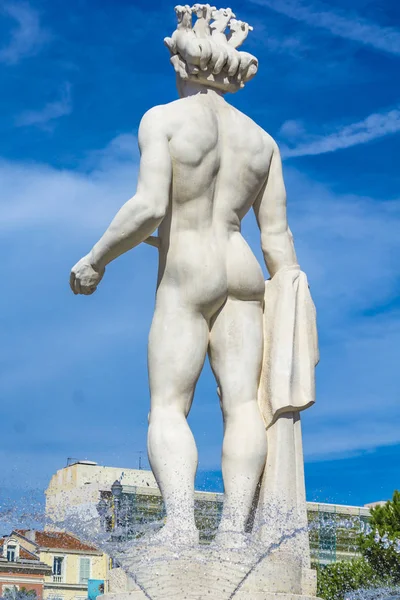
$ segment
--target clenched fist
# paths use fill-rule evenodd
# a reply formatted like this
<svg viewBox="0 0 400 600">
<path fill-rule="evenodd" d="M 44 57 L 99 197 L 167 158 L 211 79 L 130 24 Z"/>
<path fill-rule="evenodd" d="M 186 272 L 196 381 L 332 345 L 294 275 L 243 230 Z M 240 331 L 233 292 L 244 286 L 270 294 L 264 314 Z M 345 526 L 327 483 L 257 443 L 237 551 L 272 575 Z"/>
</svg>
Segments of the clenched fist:
<svg viewBox="0 0 400 600">
<path fill-rule="evenodd" d="M 74 294 L 90 295 L 95 291 L 104 274 L 105 270 L 104 267 L 101 271 L 97 271 L 90 262 L 89 255 L 84 257 L 72 268 L 70 278 L 70 286 Z"/>
</svg>

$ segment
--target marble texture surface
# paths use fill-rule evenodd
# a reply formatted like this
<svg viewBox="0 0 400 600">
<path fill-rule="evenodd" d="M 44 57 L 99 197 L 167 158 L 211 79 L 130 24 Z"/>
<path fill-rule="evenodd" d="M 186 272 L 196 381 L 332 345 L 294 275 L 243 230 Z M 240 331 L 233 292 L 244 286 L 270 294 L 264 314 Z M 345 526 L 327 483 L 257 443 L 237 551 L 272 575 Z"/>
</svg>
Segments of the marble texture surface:
<svg viewBox="0 0 400 600">
<path fill-rule="evenodd" d="M 314 571 L 304 569 L 299 562 L 288 556 L 285 558 L 281 555 L 258 556 L 254 549 L 223 551 L 211 548 L 191 549 L 177 553 L 176 549 L 157 547 L 144 547 L 143 551 L 120 557 L 122 564 L 134 573 L 135 581 L 128 577 L 124 582 L 119 575 L 111 580 L 106 600 L 116 600 L 125 598 L 133 600 L 147 597 L 156 600 L 198 600 L 202 599 L 221 600 L 261 598 L 265 600 L 315 598 L 316 580 Z"/>
<path fill-rule="evenodd" d="M 144 241 L 156 247 L 160 258 L 154 316 L 149 337 L 148 357 L 151 406 L 149 418 L 148 451 L 150 463 L 165 502 L 167 522 L 153 541 L 161 550 L 168 546 L 192 547 L 195 554 L 184 565 L 163 559 L 156 573 L 152 563 L 137 562 L 141 551 L 132 543 L 132 555 L 124 568 L 139 579 L 151 598 L 201 598 L 206 589 L 208 598 L 255 597 L 260 594 L 308 595 L 311 589 L 304 574 L 310 571 L 301 437 L 300 412 L 314 403 L 314 370 L 318 357 L 315 314 L 305 274 L 300 269 L 287 219 L 286 195 L 279 149 L 272 137 L 244 114 L 226 102 L 225 93 L 239 90 L 257 73 L 258 61 L 253 55 L 237 50 L 252 29 L 248 24 L 238 20 L 232 10 L 199 4 L 176 7 L 177 29 L 166 41 L 177 77 L 179 100 L 150 109 L 144 116 L 139 127 L 140 169 L 136 194 L 124 204 L 98 243 L 71 269 L 70 284 L 74 294 L 90 295 L 96 290 L 111 262 Z M 194 518 L 194 481 L 198 463 L 197 448 L 187 420 L 197 383 L 207 354 L 218 386 L 224 426 L 222 465 L 225 492 L 223 511 L 216 542 L 220 550 L 206 568 L 197 559 L 198 532 Z M 252 209 L 260 229 L 262 252 L 271 280 L 266 284 L 262 269 L 241 232 L 241 220 Z M 220 552 L 244 551 L 250 539 L 268 549 L 270 556 L 255 566 L 253 553 L 241 555 L 240 563 L 225 559 Z M 259 579 L 250 589 L 251 577 L 243 579 L 243 569 Z"/>
</svg>

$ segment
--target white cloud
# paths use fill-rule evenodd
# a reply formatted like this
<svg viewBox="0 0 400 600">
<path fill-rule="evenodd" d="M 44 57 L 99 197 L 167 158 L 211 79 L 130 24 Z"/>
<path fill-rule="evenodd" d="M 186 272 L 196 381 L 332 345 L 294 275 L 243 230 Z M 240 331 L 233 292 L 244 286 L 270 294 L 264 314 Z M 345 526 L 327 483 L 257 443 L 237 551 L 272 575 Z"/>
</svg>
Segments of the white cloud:
<svg viewBox="0 0 400 600">
<path fill-rule="evenodd" d="M 349 422 L 346 427 L 337 428 L 327 427 L 320 427 L 309 433 L 307 429 L 307 436 L 304 451 L 305 459 L 309 462 L 315 462 L 345 458 L 349 458 L 354 456 L 358 456 L 366 450 L 374 449 L 380 447 L 396 445 L 400 442 L 399 437 L 398 427 L 395 423 L 386 421 L 382 422 L 376 421 L 373 427 L 371 421 L 365 419 L 360 422 L 354 421 Z"/>
<path fill-rule="evenodd" d="M 289 140 L 295 140 L 304 136 L 306 133 L 304 125 L 301 121 L 297 120 L 287 120 L 281 126 L 278 134 L 279 136 Z"/>
<path fill-rule="evenodd" d="M 329 319 L 333 334 L 337 340 L 340 329 L 336 331 L 338 324 L 345 322 L 350 316 L 380 305 L 397 293 L 398 265 L 394 257 L 400 255 L 400 200 L 384 201 L 352 194 L 336 194 L 323 184 L 312 181 L 296 169 L 285 167 L 285 174 L 288 192 L 288 205 L 289 219 L 294 234 L 300 262 L 309 275 L 311 286 L 315 287 L 325 324 Z"/>
<path fill-rule="evenodd" d="M 395 55 L 400 55 L 400 31 L 394 28 L 380 26 L 363 18 L 358 15 L 350 14 L 340 11 L 332 11 L 330 6 L 320 2 L 306 3 L 300 0 L 250 0 L 255 4 L 261 5 L 269 8 L 288 17 L 304 23 L 310 26 L 322 29 L 334 35 Z"/>
<path fill-rule="evenodd" d="M 305 435 L 305 450 L 307 457 L 313 460 L 321 460 L 330 457 L 355 455 L 361 451 L 368 449 L 400 443 L 398 423 L 400 418 L 398 395 L 398 351 L 400 340 L 400 315 L 397 311 L 342 324 L 339 334 L 340 338 L 336 343 L 323 347 L 322 361 L 318 368 L 318 393 L 317 404 L 304 415 Z"/>
<path fill-rule="evenodd" d="M 40 225 L 50 229 L 53 223 L 57 228 L 92 232 L 102 226 L 114 216 L 114 212 L 134 193 L 137 174 L 136 136 L 124 135 L 114 139 L 107 148 L 90 154 L 84 166 L 86 171 L 59 170 L 44 164 L 10 162 L 0 159 L 0 183 L 3 201 L 0 206 L 0 229 L 3 233 L 31 229 Z"/>
<path fill-rule="evenodd" d="M 316 297 L 325 328 L 325 334 L 329 333 L 337 341 L 343 325 L 351 317 L 383 303 L 397 293 L 398 262 L 393 258 L 400 255 L 400 200 L 384 201 L 354 194 L 336 194 L 326 185 L 312 180 L 294 167 L 284 166 L 284 173 L 288 198 L 288 218 L 293 234 L 300 264 L 308 274 L 311 287 Z M 246 237 L 250 239 L 253 249 L 261 260 L 259 234 L 254 218 L 245 218 L 243 229 Z"/>
<path fill-rule="evenodd" d="M 114 309 L 118 308 L 110 320 L 102 321 L 100 315 L 103 309 L 100 292 L 79 307 L 79 300 L 72 296 L 68 286 L 69 271 L 82 252 L 88 252 L 95 241 L 103 232 L 120 207 L 135 191 L 137 175 L 137 141 L 135 136 L 126 134 L 116 138 L 104 149 L 90 153 L 82 171 L 58 170 L 47 165 L 0 161 L 0 187 L 3 191 L 0 206 L 0 229 L 4 246 L 13 249 L 2 264 L 2 276 L 12 283 L 9 294 L 15 296 L 17 304 L 5 308 L 12 322 L 14 310 L 29 315 L 26 326 L 16 338 L 15 332 L 2 332 L 7 343 L 0 350 L 0 361 L 3 367 L 3 391 L 23 388 L 28 382 L 32 385 L 55 380 L 86 355 L 104 351 L 104 346 L 120 345 L 123 339 L 132 338 L 139 333 L 145 339 L 147 322 L 143 314 L 140 321 L 126 317 L 131 313 L 128 296 L 120 296 L 112 302 Z M 48 306 L 48 294 L 38 285 L 35 272 L 51 273 L 51 297 L 53 302 L 65 303 L 67 299 L 75 300 L 73 316 L 65 314 L 61 322 L 49 316 L 43 319 L 30 313 L 32 307 Z M 145 268 L 127 279 L 126 287 L 128 292 L 138 276 L 145 283 L 148 276 Z M 30 302 L 25 304 L 24 295 L 29 288 Z M 114 269 L 110 266 L 107 278 L 112 278 Z M 150 251 L 156 258 L 156 250 L 148 247 L 143 250 Z M 75 328 L 81 341 L 77 344 Z M 151 308 L 143 307 L 143 312 L 149 312 Z"/>
<path fill-rule="evenodd" d="M 304 131 L 303 125 L 296 121 L 288 121 L 282 125 L 280 132 L 285 138 L 298 141 L 298 145 L 291 147 L 282 145 L 282 153 L 283 157 L 287 158 L 328 153 L 366 143 L 379 139 L 388 135 L 394 134 L 400 132 L 400 106 L 384 112 L 374 113 L 363 120 L 339 128 L 332 133 L 316 136 L 304 134 L 302 137 L 300 132 Z"/>
<path fill-rule="evenodd" d="M 396 257 L 400 256 L 400 200 L 382 201 L 360 196 L 335 194 L 319 183 L 313 183 L 293 169 L 286 169 L 290 215 L 300 262 L 307 273 L 318 313 L 321 353 L 321 362 L 317 369 L 317 403 L 305 416 L 305 453 L 314 459 L 344 454 L 400 442 L 400 430 L 393 425 L 399 418 L 397 362 L 400 343 L 400 316 L 390 304 L 398 297 L 398 262 Z"/>
<path fill-rule="evenodd" d="M 349 194 L 337 194 L 321 183 L 314 182 L 294 168 L 285 167 L 285 176 L 288 195 L 288 213 L 300 264 L 307 274 L 317 310 L 320 340 L 321 361 L 317 368 L 317 404 L 304 414 L 304 444 L 306 456 L 313 460 L 342 455 L 400 442 L 400 429 L 392 424 L 400 420 L 400 406 L 398 400 L 398 349 L 400 345 L 400 316 L 390 305 L 399 295 L 398 260 L 400 253 L 400 200 L 386 201 Z M 252 220 L 243 228 L 255 248 L 259 247 L 259 235 Z"/>
<path fill-rule="evenodd" d="M 38 13 L 26 3 L 18 2 L 5 2 L 0 9 L 0 18 L 3 16 L 13 19 L 17 23 L 17 27 L 11 31 L 10 39 L 7 45 L 0 49 L 0 63 L 11 65 L 17 64 L 22 59 L 29 56 L 35 55 L 50 38 L 49 34 L 41 25 Z"/>
<path fill-rule="evenodd" d="M 59 94 L 60 97 L 56 100 L 48 103 L 40 110 L 29 110 L 25 111 L 18 116 L 16 120 L 16 126 L 36 126 L 44 128 L 47 128 L 49 124 L 56 119 L 68 115 L 72 112 L 72 107 L 71 86 L 67 81 L 61 88 Z"/>
</svg>

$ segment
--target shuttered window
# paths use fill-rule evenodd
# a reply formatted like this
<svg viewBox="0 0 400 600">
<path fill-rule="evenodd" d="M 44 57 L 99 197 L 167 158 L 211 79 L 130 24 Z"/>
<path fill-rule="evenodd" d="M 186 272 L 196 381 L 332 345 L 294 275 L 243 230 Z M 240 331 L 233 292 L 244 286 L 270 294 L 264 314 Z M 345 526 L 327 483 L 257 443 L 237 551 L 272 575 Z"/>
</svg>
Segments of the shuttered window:
<svg viewBox="0 0 400 600">
<path fill-rule="evenodd" d="M 53 560 L 53 575 L 58 576 L 62 576 L 63 572 L 63 557 L 54 557 Z"/>
<path fill-rule="evenodd" d="M 10 562 L 15 562 L 16 560 L 16 547 L 17 546 L 8 544 L 7 547 L 7 560 Z"/>
<path fill-rule="evenodd" d="M 90 573 L 91 559 L 89 558 L 80 558 L 80 567 L 79 582 L 82 584 L 87 584 L 88 580 L 90 577 Z"/>
</svg>

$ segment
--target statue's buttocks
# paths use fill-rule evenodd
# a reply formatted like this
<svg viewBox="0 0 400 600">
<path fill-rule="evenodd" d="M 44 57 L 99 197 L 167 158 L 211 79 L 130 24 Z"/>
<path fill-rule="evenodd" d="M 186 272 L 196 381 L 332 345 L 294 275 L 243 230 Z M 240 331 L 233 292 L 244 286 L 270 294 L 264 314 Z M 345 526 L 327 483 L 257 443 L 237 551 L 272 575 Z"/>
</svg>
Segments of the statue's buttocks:
<svg viewBox="0 0 400 600">
<path fill-rule="evenodd" d="M 226 261 L 227 267 L 228 295 L 233 298 L 248 301 L 253 300 L 263 301 L 265 286 L 265 279 L 259 263 L 248 245 L 246 241 L 240 233 L 234 233 L 230 236 L 227 251 Z"/>
<path fill-rule="evenodd" d="M 225 233 L 223 237 L 215 227 L 198 232 L 193 230 L 181 231 L 174 236 L 169 245 L 165 249 L 166 255 L 163 259 L 163 243 L 161 247 L 160 263 L 164 266 L 158 293 L 165 287 L 176 288 L 179 280 L 179 297 L 189 305 L 194 306 L 201 310 L 207 318 L 211 318 L 229 296 L 242 300 L 256 300 L 262 302 L 265 284 L 262 269 L 240 232 L 236 231 Z"/>
</svg>

